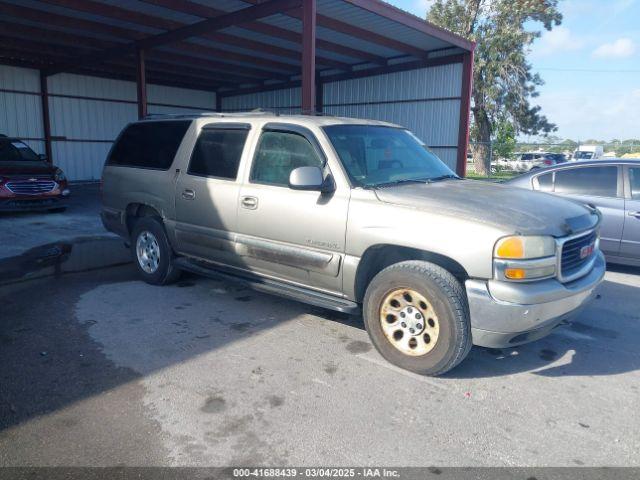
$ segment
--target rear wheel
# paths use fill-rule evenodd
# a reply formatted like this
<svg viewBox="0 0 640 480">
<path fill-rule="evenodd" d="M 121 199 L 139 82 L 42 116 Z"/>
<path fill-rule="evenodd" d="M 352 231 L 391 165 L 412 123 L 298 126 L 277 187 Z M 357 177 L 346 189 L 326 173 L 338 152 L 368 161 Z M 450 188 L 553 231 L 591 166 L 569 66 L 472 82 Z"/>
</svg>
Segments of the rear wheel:
<svg viewBox="0 0 640 480">
<path fill-rule="evenodd" d="M 156 285 L 163 285 L 175 281 L 180 275 L 180 270 L 173 266 L 174 254 L 161 221 L 154 217 L 141 217 L 133 226 L 131 250 L 134 262 L 140 275 L 145 282 Z"/>
<path fill-rule="evenodd" d="M 373 343 L 382 356 L 392 363 L 402 368 L 425 375 L 440 375 L 455 367 L 465 358 L 471 347 L 470 324 L 466 294 L 461 284 L 446 270 L 436 265 L 422 261 L 405 261 L 390 266 L 378 273 L 371 282 L 366 291 L 363 308 L 365 324 Z"/>
</svg>

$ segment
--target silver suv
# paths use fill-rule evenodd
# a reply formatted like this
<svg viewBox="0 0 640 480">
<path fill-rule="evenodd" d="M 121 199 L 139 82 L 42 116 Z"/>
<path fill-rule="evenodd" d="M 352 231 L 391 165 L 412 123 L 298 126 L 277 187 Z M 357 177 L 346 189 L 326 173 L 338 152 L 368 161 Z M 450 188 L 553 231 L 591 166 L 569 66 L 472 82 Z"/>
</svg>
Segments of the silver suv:
<svg viewBox="0 0 640 480">
<path fill-rule="evenodd" d="M 513 346 L 541 338 L 580 309 L 592 296 L 606 269 L 598 244 L 599 212 L 543 193 L 460 179 L 411 132 L 393 124 L 344 118 L 255 114 L 205 114 L 197 116 L 150 119 L 127 125 L 114 145 L 103 168 L 103 221 L 106 228 L 129 241 L 134 261 L 144 281 L 160 285 L 174 281 L 182 270 L 210 276 L 234 276 L 259 289 L 341 312 L 361 313 L 374 346 L 390 362 L 420 374 L 439 375 L 451 369 L 464 359 L 473 344 L 491 347 Z"/>
</svg>

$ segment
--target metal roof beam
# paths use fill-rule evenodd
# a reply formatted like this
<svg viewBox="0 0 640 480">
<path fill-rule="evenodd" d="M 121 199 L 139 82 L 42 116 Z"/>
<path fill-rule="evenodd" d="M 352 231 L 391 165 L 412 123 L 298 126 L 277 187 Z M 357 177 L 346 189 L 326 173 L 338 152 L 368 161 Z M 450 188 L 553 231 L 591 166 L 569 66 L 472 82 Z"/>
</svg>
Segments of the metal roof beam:
<svg viewBox="0 0 640 480">
<path fill-rule="evenodd" d="M 381 0 L 341 0 L 360 8 L 386 18 L 402 24 L 408 27 L 449 43 L 466 50 L 471 51 L 475 49 L 475 43 L 426 21 L 418 17 L 389 4 Z"/>
<path fill-rule="evenodd" d="M 189 24 L 119 7 L 92 0 L 40 0 L 50 4 L 74 10 L 124 21 L 164 31 L 173 30 L 184 27 Z M 192 49 L 221 60 L 229 60 L 262 66 L 269 70 L 294 72 L 298 70 L 297 65 L 264 58 L 260 56 L 244 54 L 201 44 L 189 42 L 183 42 L 184 50 Z M 212 35 L 206 34 L 201 38 L 208 38 Z"/>
<path fill-rule="evenodd" d="M 0 48 L 0 64 L 7 64 L 29 68 L 42 69 L 51 65 L 51 61 L 68 61 L 74 56 L 39 52 L 26 48 L 7 48 L 3 44 Z M 229 85 L 212 80 L 200 79 L 162 71 L 156 71 L 153 67 L 148 65 L 148 83 L 209 91 L 213 91 L 222 86 Z M 97 77 L 131 81 L 135 81 L 135 69 L 130 65 L 126 65 L 121 64 L 108 64 L 92 68 L 82 68 L 78 70 L 79 74 Z"/>
<path fill-rule="evenodd" d="M 173 30 L 184 26 L 187 24 L 155 15 L 154 15 L 107 4 L 93 0 L 40 0 L 53 5 L 93 14 L 163 30 Z M 201 37 L 218 43 L 236 46 L 254 52 L 263 52 L 275 56 L 294 59 L 299 62 L 300 52 L 293 50 L 243 38 L 235 35 L 220 33 L 207 33 Z M 209 18 L 222 15 L 226 12 L 203 5 L 197 4 L 196 10 L 201 18 Z M 261 63 L 265 65 L 269 62 L 280 69 L 290 69 L 292 65 L 259 57 L 248 57 L 243 60 L 252 63 Z M 320 57 L 317 62 L 328 67 L 350 70 L 350 64 L 331 59 Z M 171 0 L 167 2 L 160 2 L 160 6 L 177 11 L 178 2 Z M 233 55 L 233 52 L 226 50 L 217 50 L 216 55 L 220 54 Z M 192 12 L 182 12 L 192 14 Z"/>
<path fill-rule="evenodd" d="M 426 53 L 423 49 L 365 29 L 321 14 L 317 14 L 317 25 L 322 27 L 367 41 L 371 43 L 375 44 L 398 51 L 402 53 L 407 53 L 418 58 L 426 58 Z M 298 11 L 286 13 L 289 16 L 298 19 L 302 19 L 302 13 Z M 243 0 L 254 5 L 259 4 L 262 0 Z"/>
<path fill-rule="evenodd" d="M 189 0 L 140 0 L 147 3 L 188 14 L 205 18 L 210 18 L 226 14 L 227 12 Z M 368 52 L 333 42 L 320 39 L 316 39 L 317 48 L 353 58 L 368 61 L 379 64 L 386 64 L 386 58 Z M 254 21 L 238 26 L 258 33 L 291 42 L 300 45 L 302 41 L 302 35 L 299 33 L 258 21 Z M 326 58 L 321 55 L 316 56 L 317 63 L 333 67 L 337 67 L 334 60 Z M 343 63 L 339 68 L 344 69 L 348 66 Z"/>
<path fill-rule="evenodd" d="M 76 61 L 65 64 L 56 65 L 44 72 L 49 75 L 77 68 L 84 65 L 99 63 L 114 58 L 119 57 L 127 53 L 131 54 L 140 48 L 144 50 L 176 42 L 207 33 L 237 25 L 299 7 L 302 0 L 270 0 L 264 3 L 236 11 L 214 18 L 208 19 L 189 25 L 155 35 L 149 36 L 129 43 L 125 46 L 118 46 L 93 55 L 84 56 Z"/>
<path fill-rule="evenodd" d="M 159 66 L 163 65 L 167 73 L 179 69 L 179 73 L 197 72 L 201 74 L 206 71 L 207 75 L 210 79 L 215 80 L 220 84 L 236 85 L 240 83 L 257 83 L 255 77 L 241 75 L 235 71 L 228 73 L 220 70 L 220 65 L 215 63 L 212 65 L 209 60 L 160 50 L 152 50 L 147 53 L 146 62 L 148 66 L 154 64 Z M 10 41 L 18 41 L 18 39 L 29 41 L 36 39 L 47 42 L 42 48 L 60 46 L 81 46 L 96 49 L 104 49 L 113 47 L 114 43 L 93 38 L 25 25 L 18 25 L 0 21 L 0 31 L 5 35 L 1 35 Z M 190 68 L 193 64 L 203 68 Z M 222 67 L 229 68 L 226 64 Z M 68 48 L 64 52 L 69 53 Z M 41 49 L 36 52 L 42 53 Z"/>
</svg>

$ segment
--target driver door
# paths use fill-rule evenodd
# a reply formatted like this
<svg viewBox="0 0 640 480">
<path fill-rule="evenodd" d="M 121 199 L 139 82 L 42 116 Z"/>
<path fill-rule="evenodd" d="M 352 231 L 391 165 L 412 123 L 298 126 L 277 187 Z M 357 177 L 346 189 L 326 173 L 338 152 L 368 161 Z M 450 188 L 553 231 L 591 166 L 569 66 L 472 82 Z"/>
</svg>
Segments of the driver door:
<svg viewBox="0 0 640 480">
<path fill-rule="evenodd" d="M 304 127 L 280 124 L 276 126 L 267 124 L 263 129 L 257 145 L 250 171 L 241 188 L 238 213 L 238 246 L 247 267 L 256 272 L 278 279 L 301 284 L 337 294 L 342 290 L 342 262 L 344 257 L 346 225 L 350 192 L 349 187 L 337 184 L 335 192 L 325 193 L 290 189 L 288 185 L 289 175 L 294 168 L 305 166 L 318 166 L 324 168 L 325 175 L 331 175 L 325 156 L 313 133 Z"/>
</svg>

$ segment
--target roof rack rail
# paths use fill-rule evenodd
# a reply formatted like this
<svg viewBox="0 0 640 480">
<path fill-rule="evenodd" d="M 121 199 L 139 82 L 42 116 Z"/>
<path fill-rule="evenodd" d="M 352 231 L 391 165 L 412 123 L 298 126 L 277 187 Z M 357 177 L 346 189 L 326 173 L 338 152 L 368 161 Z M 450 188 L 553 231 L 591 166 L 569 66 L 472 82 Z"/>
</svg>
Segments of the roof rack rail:
<svg viewBox="0 0 640 480">
<path fill-rule="evenodd" d="M 145 115 L 143 119 L 181 118 L 215 117 L 236 117 L 262 115 L 274 115 L 278 117 L 279 113 L 258 108 L 250 111 L 234 112 L 211 112 L 207 111 L 190 113 L 177 113 L 173 114 L 169 113 L 152 113 Z"/>
</svg>

